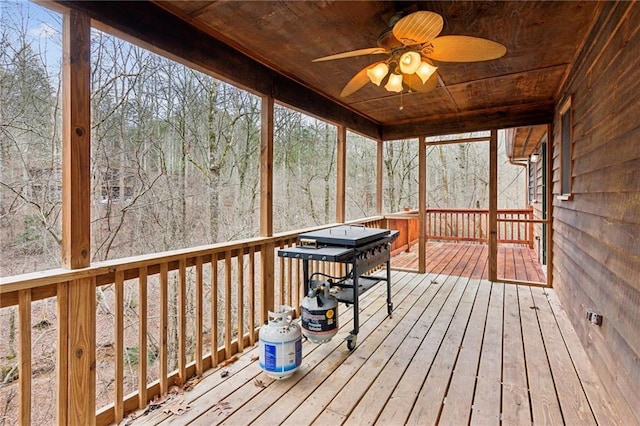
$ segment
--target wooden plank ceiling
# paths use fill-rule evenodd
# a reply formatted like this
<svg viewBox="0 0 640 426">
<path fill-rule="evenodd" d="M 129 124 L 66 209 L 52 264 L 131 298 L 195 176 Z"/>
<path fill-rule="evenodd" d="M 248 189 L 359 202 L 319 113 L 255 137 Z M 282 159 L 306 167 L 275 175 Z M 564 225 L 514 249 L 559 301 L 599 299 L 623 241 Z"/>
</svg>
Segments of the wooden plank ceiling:
<svg viewBox="0 0 640 426">
<path fill-rule="evenodd" d="M 105 6 L 98 2 L 61 2 L 69 7 L 84 10 L 109 27 L 129 34 L 143 42 L 210 71 L 222 78 L 259 93 L 272 94 L 284 102 L 333 122 L 340 121 L 356 131 L 377 139 L 391 139 L 486 129 L 492 127 L 512 127 L 547 123 L 552 120 L 554 104 L 564 81 L 601 7 L 600 2 L 546 2 L 542 1 L 502 2 L 434 1 L 417 2 L 389 1 L 173 1 L 148 3 L 122 2 Z M 375 47 L 378 36 L 388 25 L 389 18 L 396 12 L 410 13 L 419 10 L 433 11 L 443 16 L 444 26 L 441 35 L 466 35 L 494 40 L 507 46 L 507 55 L 497 60 L 472 63 L 436 63 L 442 84 L 430 93 L 402 94 L 402 110 L 400 95 L 370 84 L 347 98 L 340 98 L 342 88 L 358 70 L 382 58 L 374 55 L 313 63 L 314 58 L 356 49 Z"/>
</svg>

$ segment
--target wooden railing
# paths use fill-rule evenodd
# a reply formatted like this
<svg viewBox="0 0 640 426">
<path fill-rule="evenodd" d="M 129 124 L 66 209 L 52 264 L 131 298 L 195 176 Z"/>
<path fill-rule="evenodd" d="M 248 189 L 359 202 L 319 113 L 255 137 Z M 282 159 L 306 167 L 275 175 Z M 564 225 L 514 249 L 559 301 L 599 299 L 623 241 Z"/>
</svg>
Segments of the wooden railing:
<svg viewBox="0 0 640 426">
<path fill-rule="evenodd" d="M 426 238 L 433 240 L 465 242 L 488 242 L 488 229 L 489 209 L 440 209 L 428 208 L 426 212 Z M 533 223 L 528 221 L 533 220 L 533 208 L 525 209 L 498 209 L 498 242 L 527 245 L 532 248 L 534 240 Z M 393 247 L 396 252 L 403 248 L 408 249 L 418 241 L 419 232 L 417 210 L 409 210 L 385 216 L 388 228 L 399 230 L 400 234 Z"/>
<path fill-rule="evenodd" d="M 54 299 L 58 310 L 57 323 L 51 325 L 57 331 L 56 366 L 66 365 L 65 360 L 74 354 L 68 353 L 64 314 L 74 302 L 64 295 L 64 288 L 70 280 L 93 278 L 96 284 L 97 321 L 96 368 L 113 379 L 108 393 L 98 398 L 96 424 L 107 424 L 120 421 L 128 413 L 145 406 L 157 396 L 167 394 L 171 385 L 180 385 L 227 360 L 256 342 L 258 327 L 265 321 L 267 310 L 283 304 L 298 308 L 301 302 L 302 278 L 300 261 L 276 257 L 276 249 L 293 245 L 299 232 L 312 230 L 306 229 L 264 238 L 257 238 L 97 263 L 88 268 L 77 270 L 59 269 L 4 278 L 0 284 L 0 309 L 18 309 L 19 337 L 18 357 L 19 423 L 29 425 L 32 412 L 32 373 L 36 367 L 32 361 L 32 309 L 44 299 Z M 68 404 L 66 376 L 58 367 L 57 417 L 59 422 Z M 383 217 L 373 217 L 352 222 L 378 228 L 387 226 Z M 340 265 L 319 263 L 312 268 L 334 275 Z"/>
</svg>

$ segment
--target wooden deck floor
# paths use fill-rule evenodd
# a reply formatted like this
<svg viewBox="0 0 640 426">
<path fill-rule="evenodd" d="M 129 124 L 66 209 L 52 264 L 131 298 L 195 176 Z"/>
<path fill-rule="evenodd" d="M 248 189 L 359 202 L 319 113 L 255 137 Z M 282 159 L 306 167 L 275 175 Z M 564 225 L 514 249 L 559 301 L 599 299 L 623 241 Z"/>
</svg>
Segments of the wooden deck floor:
<svg viewBox="0 0 640 426">
<path fill-rule="evenodd" d="M 426 248 L 427 272 L 441 274 L 463 276 L 488 279 L 488 246 L 484 244 L 458 243 L 429 241 Z M 546 275 L 537 259 L 535 251 L 525 246 L 505 245 L 498 245 L 498 277 L 502 279 L 546 283 Z M 392 266 L 418 270 L 418 248 L 416 243 L 408 252 L 401 252 L 392 258 Z M 477 266 L 472 269 L 464 269 L 462 264 L 457 261 L 461 258 L 467 259 L 467 261 Z"/>
<path fill-rule="evenodd" d="M 246 349 L 236 362 L 210 372 L 190 391 L 170 396 L 173 400 L 147 415 L 139 414 L 134 424 L 255 425 L 416 424 L 445 424 L 510 425 L 551 424 L 585 425 L 596 424 L 636 424 L 629 409 L 618 396 L 607 394 L 602 388 L 553 290 L 508 284 L 493 284 L 483 279 L 435 274 L 422 275 L 403 272 L 393 272 L 393 317 L 387 317 L 384 286 L 377 286 L 361 297 L 360 329 L 356 350 L 349 352 L 344 341 L 352 326 L 353 309 L 340 305 L 341 332 L 328 343 L 321 345 L 303 342 L 303 364 L 290 379 L 274 381 L 261 372 L 257 360 L 257 346 Z M 182 401 L 191 407 L 182 415 L 164 414 L 162 408 Z M 466 275 L 478 265 L 467 264 L 462 270 Z"/>
</svg>

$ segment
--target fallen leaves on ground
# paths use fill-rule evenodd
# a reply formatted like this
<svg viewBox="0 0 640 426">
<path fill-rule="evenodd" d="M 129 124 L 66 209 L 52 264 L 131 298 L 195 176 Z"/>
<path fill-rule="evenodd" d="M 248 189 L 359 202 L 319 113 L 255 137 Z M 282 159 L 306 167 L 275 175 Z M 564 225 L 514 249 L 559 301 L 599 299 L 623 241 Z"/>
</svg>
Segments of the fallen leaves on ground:
<svg viewBox="0 0 640 426">
<path fill-rule="evenodd" d="M 186 382 L 182 388 L 185 391 L 189 391 L 193 389 L 196 385 L 202 381 L 202 377 L 200 376 L 194 376 Z"/>
<path fill-rule="evenodd" d="M 225 378 L 229 376 L 229 371 L 227 370 L 221 370 L 220 372 L 220 376 L 221 378 Z"/>
<path fill-rule="evenodd" d="M 157 395 L 149 404 L 145 410 L 143 414 L 143 415 L 147 415 L 151 412 L 163 406 L 167 401 L 168 400 L 166 396 L 161 396 Z"/>
<path fill-rule="evenodd" d="M 191 408 L 191 406 L 183 401 L 177 401 L 173 403 L 168 405 L 163 409 L 163 413 L 168 414 L 177 415 L 181 415 Z"/>
<path fill-rule="evenodd" d="M 254 355 L 250 358 L 252 362 L 254 362 L 258 360 L 259 360 L 259 355 Z"/>
<path fill-rule="evenodd" d="M 222 362 L 221 365 L 221 367 L 225 367 L 237 361 L 240 358 L 236 355 L 231 358 Z"/>
<path fill-rule="evenodd" d="M 217 403 L 212 406 L 212 411 L 215 412 L 219 412 L 218 415 L 222 414 L 226 414 L 226 412 L 232 409 L 231 405 L 229 402 L 225 401 L 218 401 Z"/>
<path fill-rule="evenodd" d="M 261 380 L 256 378 L 253 383 L 254 383 L 254 385 L 258 387 L 264 388 L 268 387 L 266 386 L 268 385 Z"/>
</svg>

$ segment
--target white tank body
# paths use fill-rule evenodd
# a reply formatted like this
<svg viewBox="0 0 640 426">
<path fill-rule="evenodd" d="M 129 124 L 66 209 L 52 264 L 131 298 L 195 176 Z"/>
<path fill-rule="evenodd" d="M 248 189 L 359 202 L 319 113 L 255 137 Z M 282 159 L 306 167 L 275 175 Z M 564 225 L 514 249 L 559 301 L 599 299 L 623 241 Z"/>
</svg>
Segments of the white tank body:
<svg viewBox="0 0 640 426">
<path fill-rule="evenodd" d="M 268 312 L 268 322 L 260 328 L 259 337 L 259 363 L 261 368 L 266 374 L 275 379 L 284 379 L 290 377 L 297 369 L 301 365 L 302 353 L 301 331 L 299 326 L 293 322 L 293 315 L 292 308 L 285 306 L 281 306 L 277 312 Z"/>
</svg>

